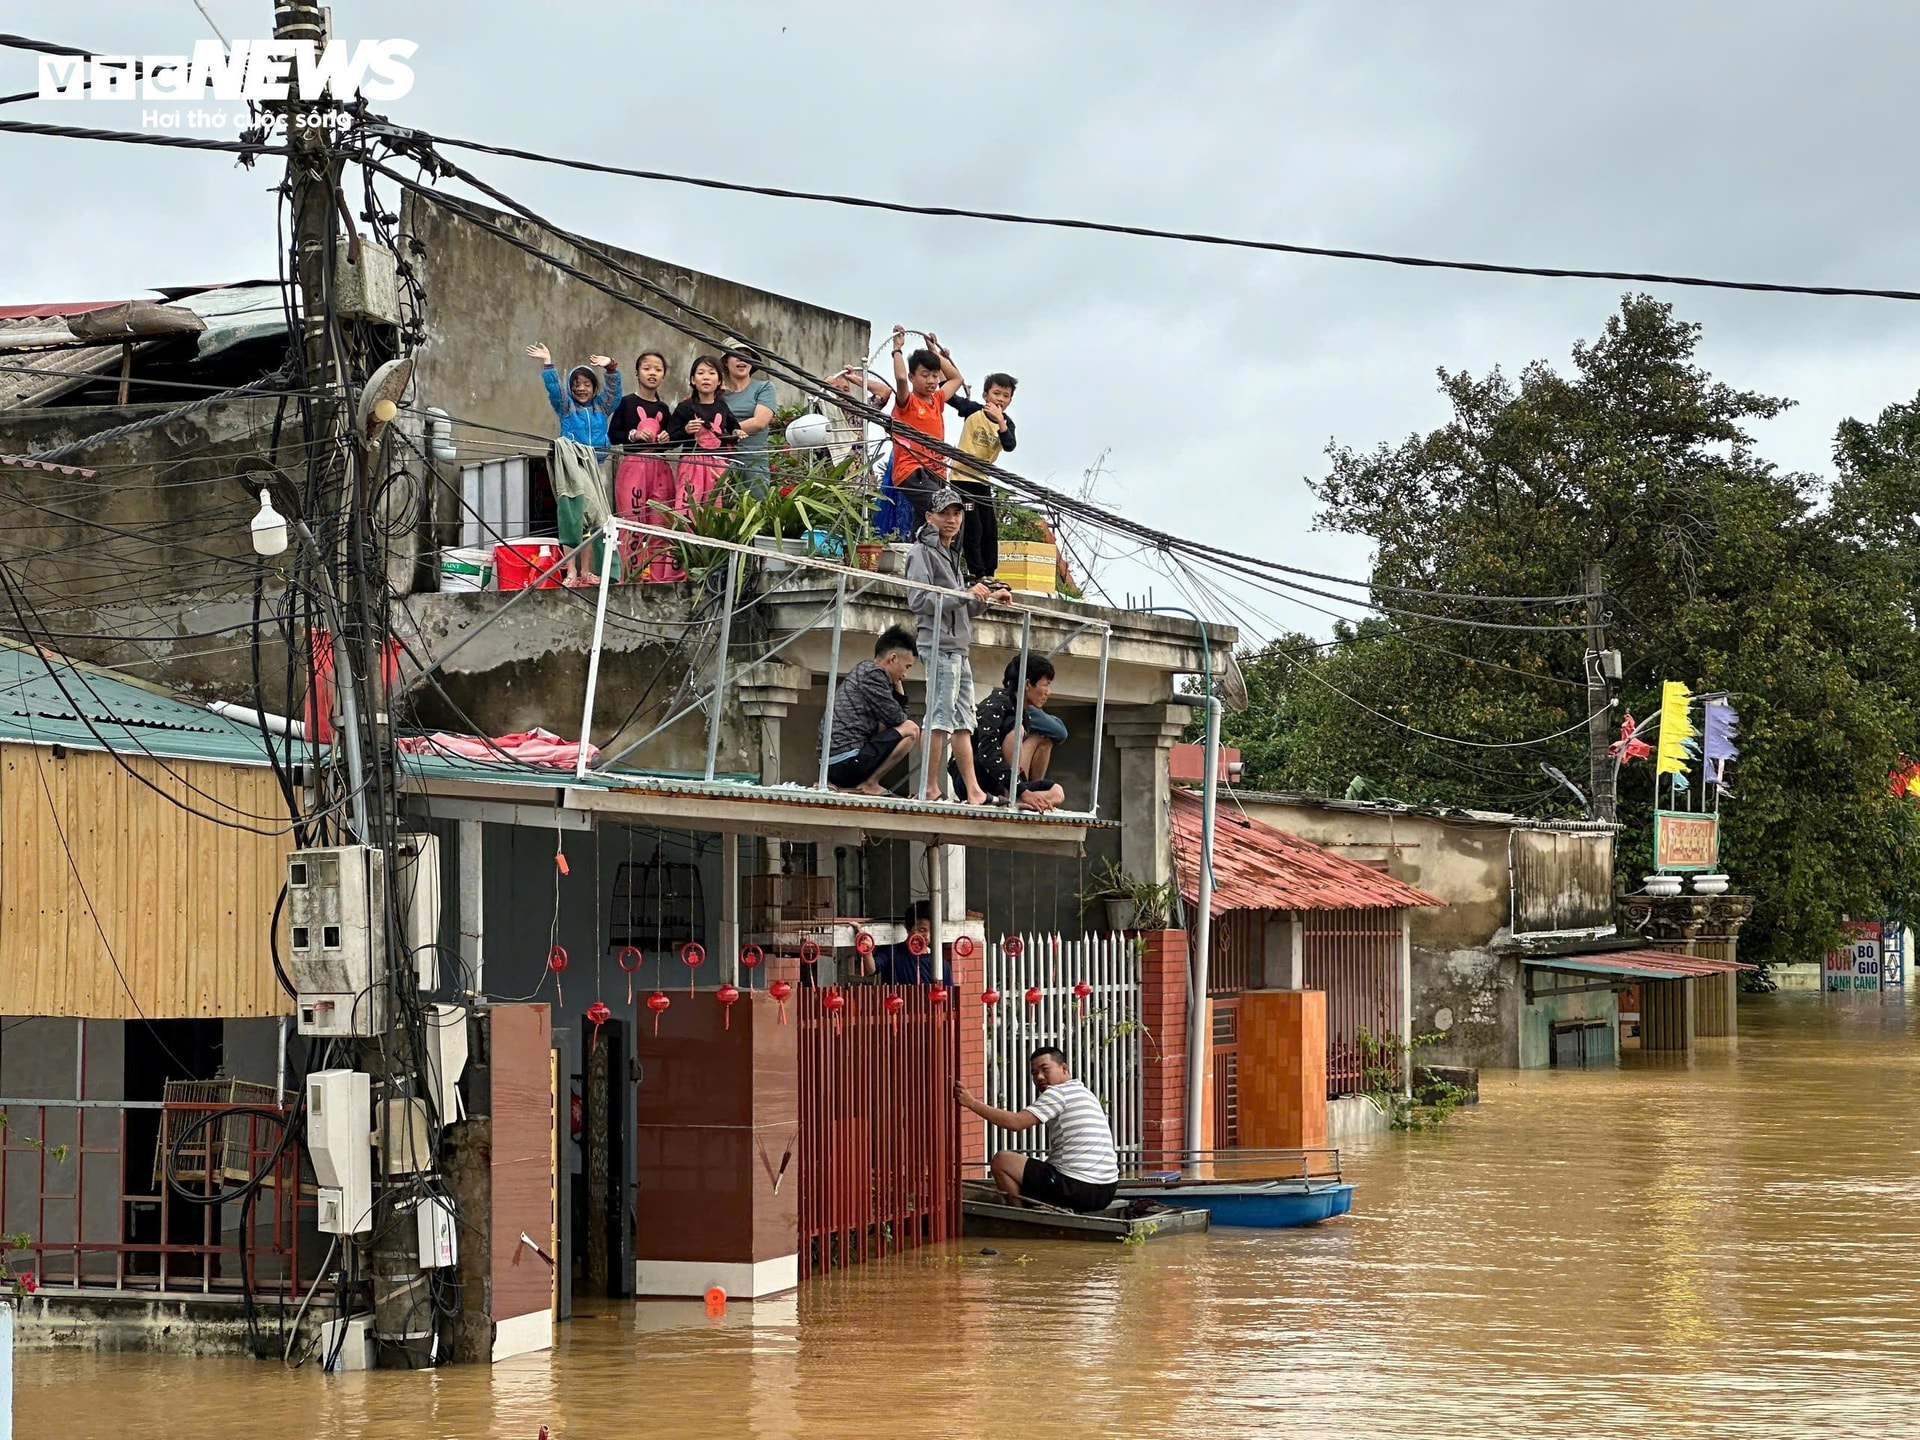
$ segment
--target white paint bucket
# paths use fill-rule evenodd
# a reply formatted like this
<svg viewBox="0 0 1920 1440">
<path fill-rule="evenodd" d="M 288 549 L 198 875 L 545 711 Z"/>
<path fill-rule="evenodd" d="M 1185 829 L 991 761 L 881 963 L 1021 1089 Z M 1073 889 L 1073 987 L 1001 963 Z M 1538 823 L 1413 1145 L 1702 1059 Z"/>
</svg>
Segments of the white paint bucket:
<svg viewBox="0 0 1920 1440">
<path fill-rule="evenodd" d="M 441 592 L 477 591 L 487 588 L 491 567 L 492 555 L 489 549 L 451 547 L 441 550 Z"/>
</svg>

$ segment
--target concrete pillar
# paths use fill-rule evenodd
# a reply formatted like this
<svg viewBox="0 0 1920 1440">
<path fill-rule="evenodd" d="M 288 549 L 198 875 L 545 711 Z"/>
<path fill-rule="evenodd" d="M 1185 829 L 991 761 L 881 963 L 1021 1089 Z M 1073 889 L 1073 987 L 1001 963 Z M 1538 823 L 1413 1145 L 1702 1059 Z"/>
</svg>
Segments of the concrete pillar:
<svg viewBox="0 0 1920 1440">
<path fill-rule="evenodd" d="M 1132 878 L 1165 885 L 1174 875 L 1171 830 L 1169 765 L 1171 748 L 1187 728 L 1192 712 L 1185 705 L 1158 704 L 1128 708 L 1108 715 L 1107 731 L 1119 752 L 1120 790 L 1121 866 Z"/>
<path fill-rule="evenodd" d="M 1689 977 L 1667 980 L 1642 980 L 1641 985 L 1641 1049 L 1648 1052 L 1688 1053 L 1692 1050 L 1696 1032 L 1694 982 Z"/>
<path fill-rule="evenodd" d="M 758 733 L 758 771 L 761 785 L 776 786 L 786 780 L 783 747 L 783 723 L 785 716 L 810 685 L 810 677 L 805 670 L 777 661 L 762 661 L 742 672 L 738 688 L 741 713 L 756 722 Z M 779 840 L 770 837 L 764 841 L 765 873 L 779 872 Z M 809 746 L 799 746 L 799 752 L 817 755 Z M 815 777 L 799 776 L 807 784 Z"/>
<path fill-rule="evenodd" d="M 786 779 L 782 746 L 782 722 L 787 713 L 809 687 L 810 679 L 806 671 L 777 661 L 762 661 L 743 672 L 738 685 L 741 712 L 759 722 L 759 770 L 761 784 L 778 785 Z M 809 745 L 797 749 L 812 752 Z"/>
</svg>

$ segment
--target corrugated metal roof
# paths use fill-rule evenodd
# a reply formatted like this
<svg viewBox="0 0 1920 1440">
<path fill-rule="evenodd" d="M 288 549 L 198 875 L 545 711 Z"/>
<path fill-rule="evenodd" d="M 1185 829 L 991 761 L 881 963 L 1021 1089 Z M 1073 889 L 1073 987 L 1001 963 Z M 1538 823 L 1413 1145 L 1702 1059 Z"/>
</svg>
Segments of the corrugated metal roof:
<svg viewBox="0 0 1920 1440">
<path fill-rule="evenodd" d="M 40 470 L 62 474 L 78 478 L 97 478 L 97 472 L 91 468 L 70 466 L 53 462 L 41 461 L 29 457 L 0 454 L 0 466 Z"/>
<path fill-rule="evenodd" d="M 1623 828 L 1613 822 L 1533 817 L 1504 812 L 1438 804 L 1421 804 L 1390 799 L 1352 800 L 1309 792 L 1274 792 L 1237 789 L 1234 795 L 1244 803 L 1283 805 L 1362 814 L 1419 816 L 1452 821 L 1506 826 L 1510 828 L 1552 830 L 1580 833 L 1616 831 Z"/>
<path fill-rule="evenodd" d="M 1444 905 L 1448 902 L 1306 840 L 1240 815 L 1228 802 L 1216 809 L 1213 913 L 1239 909 L 1327 910 Z M 1171 815 L 1175 855 L 1182 891 L 1189 904 L 1196 904 L 1203 803 L 1198 795 L 1177 788 L 1172 794 Z"/>
<path fill-rule="evenodd" d="M 257 732 L 196 705 L 99 670 L 26 647 L 0 645 L 0 740 L 65 745 L 73 748 L 245 764 L 264 764 L 268 761 Z"/>
<path fill-rule="evenodd" d="M 1529 967 L 1581 974 L 1616 975 L 1648 979 L 1667 979 L 1717 974 L 1757 968 L 1753 964 L 1652 949 L 1637 949 L 1550 957 L 1526 957 L 1523 962 Z"/>
</svg>

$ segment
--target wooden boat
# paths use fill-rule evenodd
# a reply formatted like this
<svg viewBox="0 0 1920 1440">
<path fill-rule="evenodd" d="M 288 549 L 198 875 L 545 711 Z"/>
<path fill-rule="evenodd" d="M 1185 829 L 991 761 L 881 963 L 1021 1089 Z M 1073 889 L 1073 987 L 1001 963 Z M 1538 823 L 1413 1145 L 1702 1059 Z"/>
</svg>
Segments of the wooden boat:
<svg viewBox="0 0 1920 1440">
<path fill-rule="evenodd" d="M 962 1191 L 963 1232 L 968 1236 L 995 1238 L 1043 1238 L 1138 1243 L 1174 1235 L 1200 1233 L 1209 1228 L 1210 1217 L 1207 1209 L 1162 1204 L 1145 1213 L 1136 1201 L 1118 1199 L 1104 1211 L 1083 1214 L 1030 1201 L 1014 1205 L 992 1185 L 970 1180 Z"/>
<path fill-rule="evenodd" d="M 1192 1158 L 1183 1168 L 1153 1170 L 1122 1180 L 1115 1200 L 1153 1200 L 1171 1208 L 1207 1211 L 1214 1225 L 1250 1228 L 1292 1228 L 1316 1223 L 1350 1212 L 1354 1186 L 1342 1179 L 1338 1150 L 1296 1151 L 1209 1151 Z"/>
</svg>

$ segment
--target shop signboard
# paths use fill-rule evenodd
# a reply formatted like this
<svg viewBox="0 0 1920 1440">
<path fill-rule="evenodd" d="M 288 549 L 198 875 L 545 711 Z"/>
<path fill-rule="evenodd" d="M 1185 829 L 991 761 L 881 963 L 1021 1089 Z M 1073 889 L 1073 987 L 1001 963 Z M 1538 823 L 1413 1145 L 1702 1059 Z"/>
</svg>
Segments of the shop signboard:
<svg viewBox="0 0 1920 1440">
<path fill-rule="evenodd" d="M 1827 953 L 1825 961 L 1825 988 L 1829 991 L 1877 991 L 1881 988 L 1883 961 L 1882 948 L 1883 926 L 1879 921 L 1847 921 L 1842 926 L 1845 943 L 1839 948 Z"/>
<path fill-rule="evenodd" d="M 1718 816 L 1710 814 L 1656 810 L 1655 841 L 1655 869 L 1664 872 L 1713 871 L 1718 865 Z"/>
</svg>

